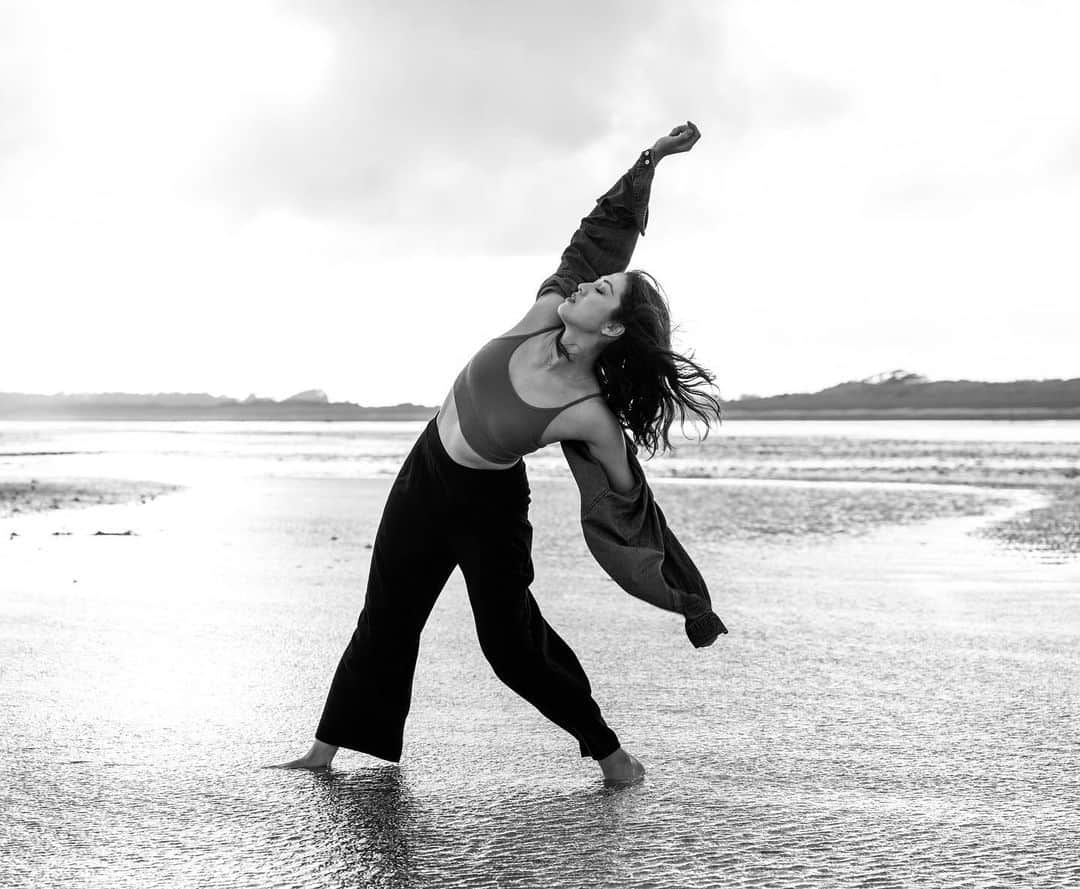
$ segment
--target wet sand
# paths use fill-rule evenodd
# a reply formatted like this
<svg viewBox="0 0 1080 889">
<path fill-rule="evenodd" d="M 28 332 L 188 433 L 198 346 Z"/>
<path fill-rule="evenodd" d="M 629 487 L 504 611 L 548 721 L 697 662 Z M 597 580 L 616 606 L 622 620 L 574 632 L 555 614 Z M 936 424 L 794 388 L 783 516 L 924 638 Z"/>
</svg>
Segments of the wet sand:
<svg viewBox="0 0 1080 889">
<path fill-rule="evenodd" d="M 1046 505 L 1022 512 L 1004 521 L 991 524 L 978 532 L 1016 550 L 1049 554 L 1070 558 L 1080 556 L 1080 487 L 1071 483 L 1038 489 L 1050 499 Z"/>
<path fill-rule="evenodd" d="M 180 490 L 180 486 L 161 482 L 102 478 L 82 478 L 74 479 L 52 478 L 40 480 L 31 478 L 26 480 L 0 480 L 0 518 L 49 510 L 68 509 L 136 501 L 146 503 L 158 496 Z"/>
<path fill-rule="evenodd" d="M 978 514 L 994 506 L 1009 502 L 1008 492 L 1020 489 L 1042 496 L 1041 505 L 979 528 L 977 533 L 1017 550 L 1071 557 L 1080 555 L 1080 482 L 1072 472 L 1049 479 L 1044 472 L 1032 477 L 1033 470 L 1008 471 L 956 478 L 954 472 L 944 479 L 938 467 L 906 472 L 902 479 L 873 472 L 834 469 L 784 473 L 756 472 L 721 477 L 734 481 L 747 480 L 895 484 L 896 508 L 883 514 L 866 514 L 857 516 L 814 514 L 811 522 L 792 525 L 793 533 L 860 533 L 883 523 L 919 521 L 939 515 Z M 105 478 L 54 479 L 0 482 L 0 519 L 50 510 L 128 503 L 148 503 L 157 497 L 182 490 L 185 486 L 154 481 Z M 905 495 L 911 491 L 910 485 L 943 485 L 941 499 L 911 511 L 902 503 Z M 978 490 L 1001 489 L 999 496 L 961 502 L 964 485 Z M 732 533 L 740 533 L 740 523 L 724 516 Z M 794 496 L 790 489 L 774 495 L 789 499 Z M 754 502 L 742 504 L 747 509 L 755 508 Z M 840 503 L 841 508 L 852 507 L 852 503 Z M 692 474 L 673 478 L 695 478 Z"/>
<path fill-rule="evenodd" d="M 648 770 L 644 784 L 618 791 L 603 787 L 596 764 L 578 757 L 576 743 L 501 685 L 479 651 L 461 575 L 454 572 L 425 629 L 401 765 L 343 750 L 329 774 L 260 771 L 306 750 L 334 667 L 360 611 L 372 540 L 390 481 L 274 478 L 196 485 L 150 500 L 12 514 L 0 519 L 0 670 L 6 695 L 0 713 L 0 884 L 7 886 L 594 886 L 598 887 L 950 885 L 1076 885 L 1075 719 L 1080 703 L 1080 561 L 1051 563 L 978 534 L 991 524 L 1050 507 L 1046 494 L 958 487 L 656 480 L 657 500 L 705 576 L 730 633 L 709 649 L 692 649 L 677 618 L 624 595 L 597 567 L 581 539 L 576 488 L 564 480 L 532 479 L 536 596 L 544 614 L 577 651 L 608 721 Z"/>
</svg>

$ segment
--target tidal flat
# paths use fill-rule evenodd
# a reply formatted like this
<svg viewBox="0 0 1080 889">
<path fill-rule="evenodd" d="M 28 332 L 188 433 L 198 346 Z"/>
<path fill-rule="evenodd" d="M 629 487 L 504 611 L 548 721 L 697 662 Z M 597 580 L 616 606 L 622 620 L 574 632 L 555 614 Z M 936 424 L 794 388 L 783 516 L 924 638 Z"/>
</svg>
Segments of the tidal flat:
<svg viewBox="0 0 1080 889">
<path fill-rule="evenodd" d="M 310 743 L 330 678 L 362 606 L 371 545 L 399 449 L 415 432 L 368 432 L 370 478 L 349 478 L 359 463 L 342 444 L 308 433 L 224 429 L 157 431 L 151 448 L 128 437 L 122 460 L 98 438 L 85 461 L 10 466 L 8 478 L 124 478 L 177 486 L 164 496 L 0 516 L 0 738 L 0 884 L 7 886 L 593 886 L 597 887 L 950 885 L 1071 886 L 1079 880 L 1075 717 L 1080 707 L 1080 561 L 1061 549 L 1013 548 L 989 529 L 1056 520 L 1062 508 L 1045 488 L 909 481 L 688 477 L 648 464 L 657 500 L 703 574 L 730 633 L 705 650 L 690 647 L 679 619 L 627 596 L 596 566 L 581 537 L 576 490 L 551 453 L 530 464 L 536 598 L 545 616 L 578 653 L 606 719 L 648 771 L 642 784 L 610 789 L 572 739 L 498 682 L 479 649 L 460 572 L 453 573 L 424 631 L 403 758 L 397 765 L 345 750 L 326 773 L 284 772 L 259 768 L 301 754 Z M 910 461 L 910 447 L 900 442 L 893 461 Z"/>
</svg>

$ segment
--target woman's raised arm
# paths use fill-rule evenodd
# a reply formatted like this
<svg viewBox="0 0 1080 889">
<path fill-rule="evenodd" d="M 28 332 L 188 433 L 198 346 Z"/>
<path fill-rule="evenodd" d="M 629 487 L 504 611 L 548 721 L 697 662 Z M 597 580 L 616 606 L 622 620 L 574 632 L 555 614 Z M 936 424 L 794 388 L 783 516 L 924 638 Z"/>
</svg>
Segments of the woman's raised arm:
<svg viewBox="0 0 1080 889">
<path fill-rule="evenodd" d="M 690 121 L 671 130 L 670 134 L 657 140 L 651 148 L 642 152 L 635 163 L 597 202 L 591 213 L 584 218 L 561 257 L 559 268 L 541 284 L 537 292 L 537 299 L 546 292 L 556 291 L 565 299 L 584 281 L 592 281 L 604 275 L 624 271 L 629 265 L 639 234 L 644 235 L 648 219 L 648 206 L 655 165 L 666 155 L 689 151 L 700 137 L 697 127 Z"/>
</svg>

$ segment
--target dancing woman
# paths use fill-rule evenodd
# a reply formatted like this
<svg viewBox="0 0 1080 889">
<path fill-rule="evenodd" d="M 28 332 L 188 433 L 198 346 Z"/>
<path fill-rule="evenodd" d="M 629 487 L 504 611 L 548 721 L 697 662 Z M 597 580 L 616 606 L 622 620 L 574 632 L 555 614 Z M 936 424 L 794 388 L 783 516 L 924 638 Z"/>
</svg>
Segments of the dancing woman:
<svg viewBox="0 0 1080 889">
<path fill-rule="evenodd" d="M 573 237 L 557 272 L 543 283 L 534 304 L 511 330 L 483 345 L 459 375 L 437 413 L 418 438 L 391 487 L 374 542 L 363 610 L 334 676 L 311 750 L 282 768 L 328 767 L 340 746 L 392 761 L 400 759 L 421 632 L 438 596 L 455 566 L 462 570 L 483 654 L 503 682 L 578 740 L 581 754 L 597 760 L 606 780 L 633 783 L 645 773 L 641 763 L 621 746 L 592 696 L 589 680 L 573 651 L 543 617 L 529 588 L 534 579 L 528 511 L 530 492 L 522 456 L 558 441 L 584 442 L 616 492 L 628 492 L 636 485 L 627 457 L 624 429 L 651 454 L 670 447 L 668 432 L 677 411 L 684 420 L 689 410 L 706 423 L 720 416 L 720 402 L 694 387 L 714 381 L 710 372 L 671 350 L 670 321 L 665 299 L 651 276 L 639 271 L 625 271 L 639 231 L 644 234 L 652 175 L 662 157 L 689 151 L 701 136 L 690 121 L 656 141 L 600 201 Z"/>
</svg>

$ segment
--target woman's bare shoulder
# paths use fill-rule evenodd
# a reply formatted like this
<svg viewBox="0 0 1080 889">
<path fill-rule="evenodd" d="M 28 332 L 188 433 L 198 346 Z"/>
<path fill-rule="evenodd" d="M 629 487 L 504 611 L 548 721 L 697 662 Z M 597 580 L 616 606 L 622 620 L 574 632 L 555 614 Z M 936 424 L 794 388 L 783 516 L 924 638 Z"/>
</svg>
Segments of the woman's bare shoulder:
<svg viewBox="0 0 1080 889">
<path fill-rule="evenodd" d="M 587 399 L 574 407 L 585 408 L 577 421 L 579 433 L 575 438 L 585 442 L 591 454 L 603 467 L 612 488 L 623 493 L 632 491 L 636 485 L 627 454 L 626 437 L 622 426 L 603 398 Z"/>
<path fill-rule="evenodd" d="M 622 435 L 622 427 L 617 418 L 608 405 L 603 396 L 588 398 L 566 409 L 562 416 L 566 418 L 565 430 L 569 433 L 564 438 L 591 442 L 610 441 Z"/>
</svg>

